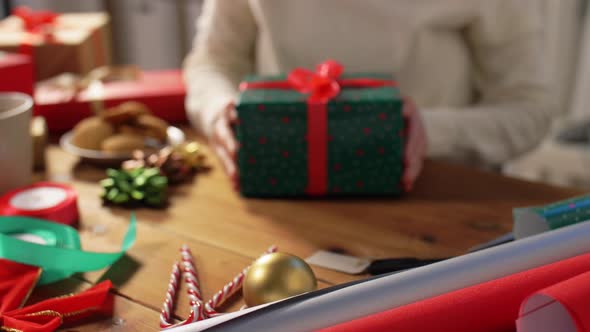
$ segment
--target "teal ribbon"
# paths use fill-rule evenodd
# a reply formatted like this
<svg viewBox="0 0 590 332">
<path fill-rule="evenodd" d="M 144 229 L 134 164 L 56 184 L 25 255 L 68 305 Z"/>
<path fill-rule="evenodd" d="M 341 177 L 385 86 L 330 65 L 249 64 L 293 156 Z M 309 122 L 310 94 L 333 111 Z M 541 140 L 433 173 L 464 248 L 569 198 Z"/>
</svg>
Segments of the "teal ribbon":
<svg viewBox="0 0 590 332">
<path fill-rule="evenodd" d="M 132 214 L 129 226 L 123 241 L 121 251 L 114 253 L 102 253 L 83 251 L 81 248 L 79 234 L 75 229 L 69 226 L 34 218 L 14 216 L 0 216 L 0 257 L 8 260 L 40 267 L 44 270 L 38 284 L 42 285 L 61 280 L 69 277 L 76 272 L 83 272 L 99 270 L 111 265 L 119 259 L 134 244 L 136 237 L 136 217 Z M 24 241 L 14 237 L 22 234 L 29 234 L 44 239 L 45 245 Z"/>
</svg>

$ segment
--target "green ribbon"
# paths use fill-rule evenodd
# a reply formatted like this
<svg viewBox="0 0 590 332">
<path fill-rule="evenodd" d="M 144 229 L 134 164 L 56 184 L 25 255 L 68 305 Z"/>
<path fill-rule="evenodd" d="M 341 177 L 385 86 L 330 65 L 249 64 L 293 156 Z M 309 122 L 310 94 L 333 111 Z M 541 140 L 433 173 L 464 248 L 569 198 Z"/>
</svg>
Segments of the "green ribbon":
<svg viewBox="0 0 590 332">
<path fill-rule="evenodd" d="M 114 253 L 102 253 L 83 251 L 81 248 L 79 234 L 75 229 L 69 226 L 34 218 L 14 216 L 0 216 L 0 257 L 20 263 L 41 267 L 43 271 L 38 284 L 42 285 L 61 280 L 69 277 L 76 272 L 83 272 L 99 270 L 111 265 L 121 257 L 133 244 L 136 238 L 136 217 L 132 214 L 129 226 L 123 241 L 121 251 Z M 25 241 L 20 239 L 23 235 L 36 237 L 44 241 L 45 245 Z"/>
</svg>

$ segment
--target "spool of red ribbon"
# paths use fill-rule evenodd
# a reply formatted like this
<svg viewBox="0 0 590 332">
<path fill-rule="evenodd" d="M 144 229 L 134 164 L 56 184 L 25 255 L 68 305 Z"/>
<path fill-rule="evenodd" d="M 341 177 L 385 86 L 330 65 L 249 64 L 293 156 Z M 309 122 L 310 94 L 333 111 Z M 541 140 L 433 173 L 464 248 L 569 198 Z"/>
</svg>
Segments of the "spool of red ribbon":
<svg viewBox="0 0 590 332">
<path fill-rule="evenodd" d="M 67 185 L 49 182 L 41 182 L 26 187 L 17 189 L 9 192 L 0 198 L 0 215 L 25 216 L 33 217 L 52 221 L 73 226 L 78 222 L 79 216 L 77 204 L 77 193 L 73 188 Z"/>
</svg>

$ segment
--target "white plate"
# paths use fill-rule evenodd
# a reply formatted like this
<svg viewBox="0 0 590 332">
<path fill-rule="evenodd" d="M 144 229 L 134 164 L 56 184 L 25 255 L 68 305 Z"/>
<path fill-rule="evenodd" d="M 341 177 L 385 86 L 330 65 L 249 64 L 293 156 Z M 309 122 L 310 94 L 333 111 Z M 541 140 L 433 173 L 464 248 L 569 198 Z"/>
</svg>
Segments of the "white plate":
<svg viewBox="0 0 590 332">
<path fill-rule="evenodd" d="M 114 164 L 122 162 L 126 160 L 132 159 L 132 153 L 118 153 L 106 152 L 98 150 L 85 149 L 75 146 L 72 142 L 73 132 L 69 131 L 60 137 L 60 146 L 66 151 L 87 161 L 100 164 Z M 181 144 L 185 142 L 185 134 L 178 127 L 169 126 L 167 130 L 167 145 L 174 146 Z M 152 139 L 147 138 L 145 151 L 155 151 L 166 146 Z"/>
</svg>

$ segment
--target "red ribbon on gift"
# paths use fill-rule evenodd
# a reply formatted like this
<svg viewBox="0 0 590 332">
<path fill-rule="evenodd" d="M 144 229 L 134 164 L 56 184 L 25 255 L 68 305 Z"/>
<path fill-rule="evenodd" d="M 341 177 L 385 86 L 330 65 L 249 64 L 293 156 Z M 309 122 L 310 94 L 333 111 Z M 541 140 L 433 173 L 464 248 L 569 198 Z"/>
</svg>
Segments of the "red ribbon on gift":
<svg viewBox="0 0 590 332">
<path fill-rule="evenodd" d="M 38 332 L 52 332 L 65 323 L 70 323 L 84 318 L 96 313 L 111 314 L 113 307 L 113 297 L 109 291 L 113 284 L 107 280 L 87 290 L 75 295 L 69 295 L 48 299 L 20 309 L 35 286 L 41 273 L 40 268 L 10 261 L 0 258 L 0 330 L 5 331 Z"/>
<path fill-rule="evenodd" d="M 13 9 L 12 15 L 18 17 L 23 20 L 25 29 L 28 32 L 36 36 L 41 36 L 45 40 L 51 40 L 53 37 L 53 28 L 59 14 L 48 10 L 38 11 L 34 11 L 30 8 L 25 6 L 20 6 Z M 33 52 L 32 42 L 31 38 L 27 38 L 20 46 L 20 53 L 32 56 Z"/>
<path fill-rule="evenodd" d="M 308 147 L 308 185 L 306 192 L 310 195 L 324 195 L 327 191 L 327 151 L 328 139 L 327 126 L 328 122 L 327 109 L 328 102 L 339 94 L 342 88 L 374 88 L 390 86 L 397 86 L 396 81 L 365 78 L 339 79 L 345 69 L 341 64 L 333 60 L 327 60 L 317 66 L 315 72 L 302 68 L 297 68 L 291 71 L 285 81 L 242 82 L 239 87 L 240 91 L 251 89 L 274 89 L 295 90 L 308 95 L 307 106 L 308 131 L 307 135 Z"/>
<path fill-rule="evenodd" d="M 32 33 L 44 33 L 53 26 L 59 14 L 54 12 L 45 10 L 43 11 L 32 11 L 29 7 L 23 6 L 13 8 L 12 15 L 16 16 L 22 19 L 25 25 L 25 30 Z"/>
</svg>

